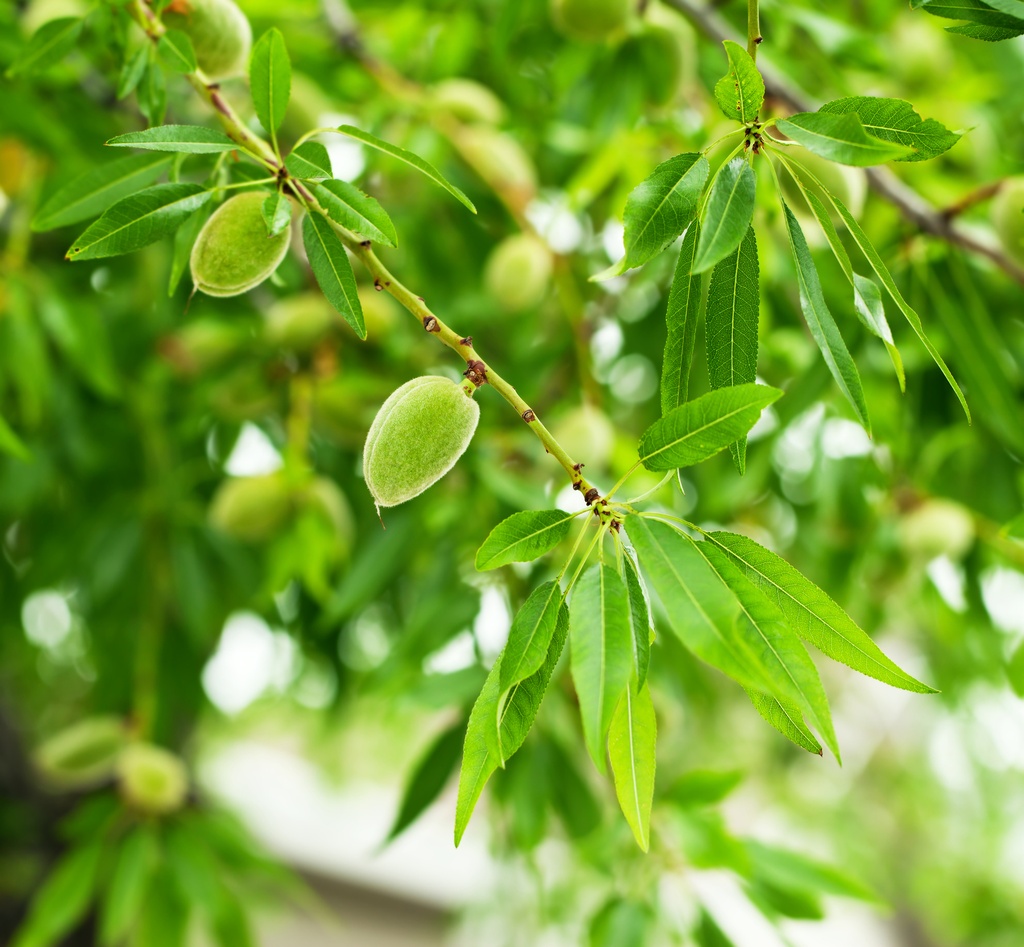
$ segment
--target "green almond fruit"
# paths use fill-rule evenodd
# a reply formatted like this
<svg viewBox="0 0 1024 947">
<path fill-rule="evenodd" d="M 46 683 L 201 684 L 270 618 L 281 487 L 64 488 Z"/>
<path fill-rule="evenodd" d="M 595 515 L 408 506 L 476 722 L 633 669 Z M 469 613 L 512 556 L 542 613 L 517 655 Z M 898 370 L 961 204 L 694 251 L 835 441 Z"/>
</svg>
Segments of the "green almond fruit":
<svg viewBox="0 0 1024 947">
<path fill-rule="evenodd" d="M 37 768 L 48 780 L 65 788 L 81 788 L 102 781 L 113 774 L 118 755 L 126 741 L 126 733 L 122 720 L 113 716 L 96 716 L 83 719 L 58 732 L 38 747 L 34 755 Z"/>
<path fill-rule="evenodd" d="M 505 107 L 499 98 L 487 87 L 473 80 L 462 78 L 449 78 L 434 85 L 429 92 L 429 101 L 432 106 L 445 111 L 466 122 L 494 125 L 500 124 L 505 116 Z"/>
<path fill-rule="evenodd" d="M 475 431 L 479 417 L 479 406 L 460 384 L 440 376 L 423 376 L 407 382 L 393 393 L 381 407 L 370 428 L 365 445 L 363 467 L 365 481 L 378 507 L 392 507 L 418 496 L 447 473 L 465 451 Z"/>
<path fill-rule="evenodd" d="M 551 7 L 553 21 L 558 29 L 571 38 L 591 42 L 604 40 L 623 29 L 626 25 L 635 0 L 552 0 Z"/>
<path fill-rule="evenodd" d="M 149 743 L 140 742 L 131 744 L 124 749 L 118 759 L 117 766 L 121 795 L 130 806 L 145 813 L 155 815 L 166 815 L 181 809 L 188 796 L 188 780 L 187 769 L 181 759 L 169 751 Z"/>
<path fill-rule="evenodd" d="M 209 511 L 209 518 L 212 524 L 226 534 L 245 542 L 256 543 L 266 541 L 276 535 L 289 517 L 292 507 L 292 497 L 290 488 L 283 475 L 279 472 L 271 474 L 227 479 L 221 484 L 214 495 Z"/>
<path fill-rule="evenodd" d="M 975 543 L 975 526 L 972 514 L 961 504 L 942 498 L 930 498 L 904 515 L 897 523 L 897 535 L 900 546 L 909 557 L 927 561 L 943 554 L 953 560 L 961 560 Z"/>
<path fill-rule="evenodd" d="M 321 293 L 304 293 L 277 300 L 266 310 L 263 335 L 265 340 L 272 346 L 300 351 L 307 351 L 313 348 L 338 325 L 337 314 Z"/>
<path fill-rule="evenodd" d="M 991 210 L 994 227 L 1005 250 L 1018 264 L 1024 266 L 1024 177 L 1015 177 L 1004 182 L 993 202 Z"/>
<path fill-rule="evenodd" d="M 547 293 L 553 269 L 553 258 L 550 249 L 538 238 L 530 234 L 517 234 L 507 238 L 497 245 L 489 257 L 485 267 L 484 280 L 487 291 L 505 310 L 513 312 L 533 308 L 543 301 Z"/>
<path fill-rule="evenodd" d="M 261 208 L 267 193 L 260 191 L 251 191 L 231 197 L 216 210 L 201 230 L 191 253 L 190 265 L 193 281 L 197 289 L 208 295 L 222 297 L 239 295 L 257 286 L 271 275 L 284 258 L 291 240 L 291 231 L 288 227 L 275 236 L 268 236 Z"/>
<path fill-rule="evenodd" d="M 173 0 L 163 14 L 163 21 L 168 28 L 184 31 L 191 38 L 199 68 L 211 79 L 218 80 L 246 74 L 252 45 L 252 31 L 247 17 L 232 0 Z"/>
</svg>

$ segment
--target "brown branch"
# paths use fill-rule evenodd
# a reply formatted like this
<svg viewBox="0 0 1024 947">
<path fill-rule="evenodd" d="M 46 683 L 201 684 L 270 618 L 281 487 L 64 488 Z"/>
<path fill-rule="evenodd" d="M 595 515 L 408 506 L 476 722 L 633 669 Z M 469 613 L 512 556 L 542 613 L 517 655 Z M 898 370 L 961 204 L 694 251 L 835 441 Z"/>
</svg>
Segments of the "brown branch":
<svg viewBox="0 0 1024 947">
<path fill-rule="evenodd" d="M 1017 282 L 1024 284 L 1024 269 L 1007 256 L 995 242 L 987 241 L 957 224 L 951 216 L 936 207 L 886 167 L 866 168 L 866 176 L 872 190 L 899 210 L 904 218 L 924 232 L 986 258 Z M 742 38 L 721 15 L 699 0 L 663 0 L 666 4 L 682 14 L 707 37 L 718 42 L 728 39 L 742 42 Z M 762 60 L 758 65 L 765 82 L 766 95 L 795 112 L 815 110 L 818 104 L 788 79 Z"/>
</svg>

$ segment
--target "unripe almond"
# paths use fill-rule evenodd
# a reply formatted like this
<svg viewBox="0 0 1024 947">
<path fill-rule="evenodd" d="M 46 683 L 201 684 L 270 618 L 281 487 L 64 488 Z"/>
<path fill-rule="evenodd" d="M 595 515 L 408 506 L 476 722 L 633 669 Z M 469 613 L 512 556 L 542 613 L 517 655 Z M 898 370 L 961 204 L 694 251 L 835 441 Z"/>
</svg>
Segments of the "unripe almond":
<svg viewBox="0 0 1024 947">
<path fill-rule="evenodd" d="M 631 9 L 635 5 L 634 0 L 552 0 L 551 7 L 553 20 L 560 31 L 573 38 L 586 41 L 597 41 L 605 39 L 622 29 L 627 23 Z"/>
<path fill-rule="evenodd" d="M 339 487 L 331 480 L 325 477 L 316 476 L 306 488 L 302 499 L 306 509 L 312 511 L 330 525 L 337 542 L 337 550 L 342 557 L 347 557 L 355 537 L 355 524 L 349 501 Z"/>
<path fill-rule="evenodd" d="M 433 86 L 430 91 L 430 102 L 434 107 L 445 110 L 463 121 L 497 125 L 503 120 L 505 113 L 504 105 L 490 89 L 475 81 L 462 78 L 449 78 Z"/>
<path fill-rule="evenodd" d="M 165 815 L 179 810 L 185 803 L 188 791 L 188 779 L 186 767 L 179 757 L 163 748 L 147 743 L 133 743 L 122 751 L 117 764 L 120 790 L 123 797 L 131 806 L 148 814 Z"/>
<path fill-rule="evenodd" d="M 251 50 L 252 33 L 248 18 L 232 0 L 172 0 L 162 17 L 166 27 L 184 31 L 191 39 L 199 67 L 211 79 L 218 80 L 245 74 Z"/>
<path fill-rule="evenodd" d="M 480 408 L 461 385 L 441 376 L 423 376 L 405 383 L 385 401 L 371 425 L 365 445 L 363 467 L 366 483 L 378 507 L 391 507 L 418 496 L 447 473 L 466 449 L 478 423 Z"/>
<path fill-rule="evenodd" d="M 336 313 L 321 293 L 303 293 L 275 301 L 265 312 L 264 337 L 272 346 L 304 351 L 313 348 L 337 323 Z"/>
<path fill-rule="evenodd" d="M 79 788 L 93 784 L 112 775 L 118 755 L 126 740 L 126 734 L 122 721 L 114 716 L 96 716 L 80 720 L 51 737 L 38 747 L 35 754 L 36 765 L 45 777 L 65 788 Z"/>
<path fill-rule="evenodd" d="M 291 231 L 288 227 L 275 236 L 268 236 L 261 208 L 267 193 L 260 191 L 251 191 L 231 197 L 217 209 L 203 227 L 193 247 L 190 260 L 191 273 L 196 288 L 208 295 L 223 297 L 239 295 L 260 284 L 271 275 L 286 254 L 291 238 Z"/>
<path fill-rule="evenodd" d="M 489 186 L 510 196 L 521 206 L 525 206 L 535 195 L 537 187 L 537 174 L 532 160 L 517 140 L 502 131 L 483 125 L 464 127 L 456 140 L 457 146 L 465 159 Z"/>
<path fill-rule="evenodd" d="M 490 255 L 485 268 L 484 279 L 488 293 L 507 311 L 518 311 L 534 307 L 543 300 L 547 292 L 553 268 L 552 252 L 541 240 L 530 234 L 521 233 L 508 237 L 496 246 Z"/>
<path fill-rule="evenodd" d="M 944 554 L 954 560 L 959 560 L 968 552 L 975 540 L 975 529 L 973 517 L 967 509 L 960 504 L 943 498 L 933 498 L 927 500 L 902 517 L 897 526 L 898 539 L 902 548 L 907 555 L 921 559 L 930 559 Z"/>
<path fill-rule="evenodd" d="M 281 472 L 259 476 L 231 478 L 222 483 L 215 494 L 209 510 L 209 517 L 212 524 L 234 538 L 248 542 L 261 542 L 272 538 L 284 524 L 291 510 L 292 500 L 291 491 Z"/>
<path fill-rule="evenodd" d="M 1007 253 L 1024 267 L 1024 177 L 1016 177 L 1005 182 L 992 203 L 992 219 L 997 233 Z"/>
</svg>

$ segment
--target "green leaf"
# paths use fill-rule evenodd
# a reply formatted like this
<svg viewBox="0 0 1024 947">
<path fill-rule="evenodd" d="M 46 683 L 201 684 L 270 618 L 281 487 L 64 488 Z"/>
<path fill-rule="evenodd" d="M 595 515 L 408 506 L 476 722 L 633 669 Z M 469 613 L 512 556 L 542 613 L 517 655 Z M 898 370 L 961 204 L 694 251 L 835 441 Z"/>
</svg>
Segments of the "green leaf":
<svg viewBox="0 0 1024 947">
<path fill-rule="evenodd" d="M 731 555 L 756 585 L 776 603 L 795 632 L 829 657 L 861 673 L 895 687 L 919 693 L 935 693 L 933 689 L 911 677 L 887 657 L 864 631 L 824 592 L 783 559 L 746 537 L 726 532 L 711 532 L 707 538 Z"/>
<path fill-rule="evenodd" d="M 665 471 L 693 465 L 713 455 L 746 434 L 759 418 L 762 410 L 781 396 L 780 389 L 754 384 L 746 384 L 712 391 L 680 406 L 652 424 L 643 434 L 639 443 L 639 458 L 648 470 Z"/>
<path fill-rule="evenodd" d="M 139 155 L 124 158 L 99 166 L 77 177 L 56 191 L 40 209 L 32 221 L 32 230 L 42 232 L 82 221 L 101 213 L 114 202 L 149 185 L 165 172 L 174 159 L 165 155 Z"/>
<path fill-rule="evenodd" d="M 617 799 L 640 848 L 645 852 L 649 850 L 650 821 L 655 779 L 656 753 L 656 717 L 649 689 L 645 684 L 635 695 L 631 687 L 626 687 L 611 722 L 608 741 L 608 752 Z"/>
<path fill-rule="evenodd" d="M 699 198 L 709 174 L 708 160 L 700 153 L 684 153 L 671 158 L 659 165 L 652 174 L 633 190 L 627 199 L 624 215 L 625 258 L 619 272 L 642 265 L 663 250 L 683 233 L 695 217 Z"/>
<path fill-rule="evenodd" d="M 901 391 L 905 391 L 905 372 L 901 356 L 896 346 L 884 312 L 880 289 L 873 281 L 854 272 L 847 252 L 839 236 L 831 217 L 819 197 L 807 188 L 803 181 L 790 167 L 789 162 L 785 163 L 818 222 L 854 293 L 854 309 L 862 324 L 874 335 L 883 341 L 897 375 Z"/>
<path fill-rule="evenodd" d="M 532 561 L 552 550 L 567 536 L 573 515 L 559 510 L 544 510 L 519 512 L 505 519 L 493 529 L 477 552 L 475 564 L 478 571 L 487 571 L 515 562 Z"/>
<path fill-rule="evenodd" d="M 253 104 L 258 118 L 264 129 L 276 139 L 276 134 L 282 122 L 289 102 L 291 85 L 291 66 L 283 36 L 276 27 L 266 31 L 254 45 L 251 56 L 249 74 Z"/>
<path fill-rule="evenodd" d="M 750 857 L 755 873 L 783 887 L 812 890 L 822 894 L 852 898 L 872 902 L 879 902 L 879 895 L 862 881 L 832 866 L 794 851 L 783 849 L 753 840 L 745 840 L 744 844 Z"/>
<path fill-rule="evenodd" d="M 28 449 L 23 442 L 11 428 L 1 415 L 0 418 L 0 451 L 24 461 L 29 459 L 31 455 Z"/>
<path fill-rule="evenodd" d="M 397 246 L 397 235 L 392 221 L 384 209 L 376 200 L 353 185 L 339 180 L 330 180 L 314 188 L 314 194 L 331 218 L 348 229 L 375 242 L 391 247 Z"/>
<path fill-rule="evenodd" d="M 911 0 L 912 8 L 921 8 L 933 15 L 944 18 L 969 21 L 965 25 L 949 27 L 947 31 L 986 41 L 1000 41 L 1024 34 L 1024 5 L 1018 0 L 989 0 L 985 2 L 978 0 Z"/>
<path fill-rule="evenodd" d="M 308 213 L 303 220 L 303 240 L 309 262 L 319 286 L 330 303 L 345 319 L 361 340 L 366 338 L 365 324 L 355 278 L 344 244 L 329 222 L 319 214 Z"/>
<path fill-rule="evenodd" d="M 816 667 L 796 634 L 791 630 L 781 609 L 752 582 L 726 552 L 714 543 L 706 541 L 696 544 L 696 548 L 737 598 L 744 616 L 759 638 L 760 657 L 774 686 L 772 695 L 784 702 L 791 702 L 809 717 L 838 761 L 840 756 L 827 697 Z"/>
<path fill-rule="evenodd" d="M 682 532 L 663 522 L 633 514 L 627 518 L 627 532 L 638 554 L 641 566 L 662 603 L 672 628 L 685 647 L 703 661 L 718 669 L 748 689 L 764 692 L 774 691 L 758 653 L 751 650 L 758 636 L 749 629 L 738 600 L 696 548 L 696 543 Z"/>
<path fill-rule="evenodd" d="M 208 201 L 190 216 L 185 221 L 174 234 L 172 260 L 168 280 L 168 297 L 173 296 L 189 263 L 191 251 L 203 226 L 209 218 L 213 209 Z"/>
<path fill-rule="evenodd" d="M 121 845 L 115 866 L 103 899 L 100 920 L 99 943 L 105 947 L 112 947 L 123 939 L 140 913 L 147 888 L 156 868 L 160 854 L 158 841 L 152 828 L 144 825 L 130 832 Z"/>
<path fill-rule="evenodd" d="M 674 803 L 684 808 L 714 805 L 726 798 L 741 782 L 744 774 L 739 770 L 720 771 L 702 770 L 692 770 L 679 777 L 667 794 Z"/>
<path fill-rule="evenodd" d="M 78 17 L 66 17 L 51 20 L 45 23 L 33 34 L 24 48 L 6 73 L 8 77 L 21 73 L 27 73 L 43 70 L 63 59 L 75 46 L 81 34 L 85 19 Z"/>
<path fill-rule="evenodd" d="M 746 124 L 756 121 L 763 104 L 765 92 L 764 82 L 753 59 L 743 47 L 732 41 L 727 40 L 723 43 L 729 62 L 729 72 L 715 85 L 715 98 L 722 112 L 729 118 Z"/>
<path fill-rule="evenodd" d="M 46 878 L 33 897 L 27 918 L 15 933 L 10 947 L 49 947 L 60 942 L 86 914 L 93 897 L 102 849 L 102 843 L 96 841 L 74 849 L 64 856 Z"/>
<path fill-rule="evenodd" d="M 737 157 L 720 170 L 712 185 L 701 222 L 701 229 L 692 272 L 698 274 L 708 270 L 736 250 L 746 234 L 753 216 L 756 188 L 756 180 L 751 166 L 741 157 Z"/>
<path fill-rule="evenodd" d="M 959 141 L 961 135 L 952 132 L 935 119 L 923 120 L 910 103 L 900 99 L 879 97 L 851 96 L 832 101 L 820 107 L 819 113 L 834 114 L 856 113 L 868 134 L 881 140 L 914 149 L 912 153 L 895 160 L 902 161 L 918 161 L 931 159 L 944 153 Z"/>
<path fill-rule="evenodd" d="M 148 123 L 153 126 L 159 126 L 164 120 L 167 102 L 167 92 L 165 74 L 157 59 L 156 48 L 150 45 L 148 49 L 147 63 L 140 80 L 136 94 L 139 109 L 146 118 Z"/>
<path fill-rule="evenodd" d="M 793 254 L 799 287 L 801 307 L 808 327 L 825 360 L 833 377 L 859 419 L 869 433 L 871 429 L 867 407 L 859 372 L 825 301 L 818 274 L 800 225 L 788 205 L 782 201 L 789 239 Z"/>
<path fill-rule="evenodd" d="M 341 125 L 335 131 L 353 138 L 364 144 L 400 160 L 419 171 L 451 194 L 472 212 L 477 213 L 476 208 L 467 196 L 457 187 L 446 180 L 432 165 L 413 153 L 382 140 L 351 125 Z"/>
<path fill-rule="evenodd" d="M 273 237 L 285 230 L 289 225 L 291 218 L 292 206 L 290 200 L 279 191 L 274 191 L 266 197 L 261 208 L 262 215 L 267 228 L 268 236 Z"/>
<path fill-rule="evenodd" d="M 664 416 L 688 399 L 689 379 L 701 304 L 701 280 L 691 272 L 700 229 L 694 221 L 687 231 L 682 244 L 669 295 L 666 312 L 667 333 L 663 360 L 661 384 L 661 409 Z"/>
<path fill-rule="evenodd" d="M 501 710 L 499 736 L 500 751 L 493 736 L 500 695 L 499 680 L 501 655 L 492 668 L 472 709 L 465 739 L 456 810 L 455 845 L 459 844 L 481 793 L 491 774 L 520 748 L 531 728 L 553 672 L 565 644 L 566 630 L 563 622 L 558 622 L 544 664 L 534 675 L 514 686 L 507 696 Z"/>
<path fill-rule="evenodd" d="M 767 694 L 747 689 L 747 693 L 756 710 L 767 723 L 796 745 L 817 756 L 823 756 L 822 747 L 814 735 L 805 724 L 800 708 L 796 703 Z"/>
<path fill-rule="evenodd" d="M 159 184 L 122 199 L 113 205 L 74 242 L 66 255 L 68 260 L 85 260 L 127 254 L 148 245 L 172 232 L 196 210 L 209 200 L 212 192 L 197 184 Z"/>
<path fill-rule="evenodd" d="M 716 265 L 711 275 L 706 312 L 706 354 L 711 388 L 716 389 L 754 382 L 756 377 L 758 342 L 758 322 L 760 299 L 758 249 L 753 228 L 748 227 L 746 234 L 736 251 Z M 746 438 L 742 437 L 729 446 L 740 474 L 745 473 Z"/>
<path fill-rule="evenodd" d="M 322 143 L 314 141 L 307 141 L 292 151 L 285 159 L 285 167 L 292 176 L 305 180 L 321 180 L 332 177 L 333 173 L 329 156 L 326 148 Z"/>
<path fill-rule="evenodd" d="M 196 55 L 190 37 L 184 31 L 169 29 L 160 38 L 158 44 L 158 51 L 163 61 L 170 68 L 179 73 L 190 73 L 196 71 L 197 67 Z"/>
<path fill-rule="evenodd" d="M 646 681 L 650 658 L 651 628 L 649 609 L 638 570 L 631 555 L 626 551 L 622 558 L 622 573 L 627 587 L 630 624 L 632 632 L 633 658 L 633 672 L 635 676 L 635 688 L 641 688 Z"/>
<path fill-rule="evenodd" d="M 917 313 L 905 300 L 886 265 L 869 239 L 849 210 L 839 198 L 829 192 L 812 176 L 813 181 L 824 191 L 842 219 L 844 224 L 877 276 L 909 323 L 922 343 L 945 377 L 955 393 L 970 423 L 971 414 L 962 390 L 939 353 L 928 337 Z"/>
<path fill-rule="evenodd" d="M 535 673 L 544 663 L 557 624 L 567 622 L 568 616 L 559 582 L 549 581 L 537 587 L 526 600 L 514 617 L 507 642 L 503 652 L 499 675 L 499 691 L 503 694 L 514 685 Z"/>
<path fill-rule="evenodd" d="M 139 84 L 148 63 L 150 52 L 145 44 L 136 49 L 126 58 L 119 74 L 116 93 L 118 101 L 122 100 L 132 92 Z"/>
<path fill-rule="evenodd" d="M 143 909 L 139 917 L 139 923 L 133 941 L 133 947 L 184 947 L 191 914 L 191 906 L 181 893 L 175 876 L 166 865 L 159 869 L 156 875 L 149 884 Z"/>
<path fill-rule="evenodd" d="M 115 137 L 106 142 L 107 146 L 128 147 L 156 151 L 198 154 L 215 153 L 233 150 L 240 147 L 221 131 L 204 126 L 184 125 L 175 125 L 160 125 L 138 132 L 129 133 Z"/>
<path fill-rule="evenodd" d="M 415 765 L 407 783 L 399 809 L 386 841 L 390 842 L 414 822 L 441 793 L 458 763 L 463 741 L 464 724 L 460 721 L 437 738 Z"/>
<path fill-rule="evenodd" d="M 88 385 L 101 397 L 112 399 L 119 395 L 121 387 L 114 360 L 111 342 L 105 321 L 97 309 L 87 307 L 79 310 L 58 293 L 44 293 L 37 302 L 37 310 L 41 323 L 56 346 Z"/>
<path fill-rule="evenodd" d="M 629 602 L 627 589 L 621 577 L 612 567 L 599 562 L 586 571 L 575 587 L 570 605 L 570 667 L 578 698 L 586 745 L 595 764 L 602 773 L 606 771 L 605 754 L 606 739 L 616 707 L 629 685 L 633 661 L 632 631 L 628 614 Z"/>
<path fill-rule="evenodd" d="M 835 114 L 824 112 L 804 112 L 777 121 L 777 127 L 790 138 L 803 146 L 813 153 L 832 161 L 853 166 L 864 167 L 907 158 L 913 154 L 912 148 L 878 139 L 868 134 L 860 120 L 855 113 Z"/>
<path fill-rule="evenodd" d="M 655 922 L 650 908 L 646 905 L 620 899 L 616 897 L 608 901 L 592 919 L 588 930 L 586 947 L 645 947 L 652 943 L 651 932 Z"/>
</svg>

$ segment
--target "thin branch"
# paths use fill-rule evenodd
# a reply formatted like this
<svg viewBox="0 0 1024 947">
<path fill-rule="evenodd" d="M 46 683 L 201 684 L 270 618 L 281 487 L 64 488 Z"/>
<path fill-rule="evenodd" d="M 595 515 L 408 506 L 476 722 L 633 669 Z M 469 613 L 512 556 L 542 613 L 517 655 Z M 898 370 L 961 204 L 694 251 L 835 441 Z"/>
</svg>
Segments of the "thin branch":
<svg viewBox="0 0 1024 947">
<path fill-rule="evenodd" d="M 355 234 L 334 222 L 302 183 L 291 175 L 278 159 L 267 142 L 249 130 L 220 94 L 218 85 L 198 70 L 185 75 L 193 87 L 212 107 L 229 137 L 276 174 L 277 178 L 304 204 L 309 212 L 320 214 L 329 221 L 353 255 L 358 258 L 373 276 L 375 289 L 388 292 L 421 323 L 421 327 L 459 355 L 467 364 L 466 376 L 478 387 L 486 383 L 496 390 L 515 410 L 568 475 L 575 490 L 580 492 L 588 506 L 603 505 L 599 491 L 580 473 L 584 464 L 575 462 L 510 383 L 476 353 L 470 337 L 463 337 L 432 312 L 423 299 L 396 279 L 375 254 L 369 241 L 362 240 Z M 166 32 L 166 28 L 144 0 L 132 0 L 127 10 L 154 43 Z"/>
<path fill-rule="evenodd" d="M 1024 284 L 1024 269 L 1008 257 L 997 244 L 983 239 L 961 226 L 885 167 L 866 168 L 867 180 L 874 191 L 898 209 L 904 218 L 924 232 L 986 258 L 1019 283 Z M 662 0 L 665 4 L 677 10 L 710 39 L 720 42 L 726 39 L 739 39 L 735 30 L 721 15 L 699 0 Z M 778 71 L 762 62 L 759 67 L 765 82 L 767 95 L 795 112 L 815 110 L 818 104 Z"/>
</svg>

